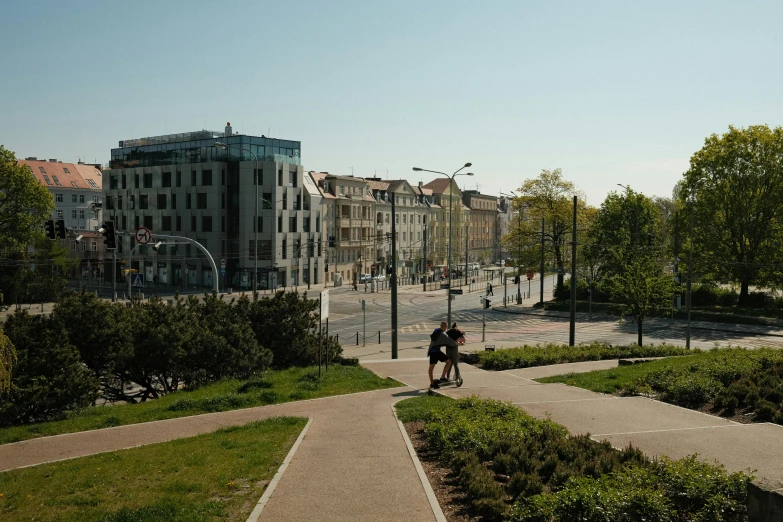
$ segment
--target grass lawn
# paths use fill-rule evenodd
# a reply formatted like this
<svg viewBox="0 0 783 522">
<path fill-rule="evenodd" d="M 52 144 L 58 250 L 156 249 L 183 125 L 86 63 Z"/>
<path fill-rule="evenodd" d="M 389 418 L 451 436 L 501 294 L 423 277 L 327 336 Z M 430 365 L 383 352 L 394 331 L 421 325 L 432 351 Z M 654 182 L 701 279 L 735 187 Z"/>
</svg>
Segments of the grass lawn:
<svg viewBox="0 0 783 522">
<path fill-rule="evenodd" d="M 329 372 L 323 371 L 319 379 L 317 368 L 295 368 L 270 372 L 248 381 L 232 380 L 221 381 L 192 391 L 182 391 L 143 403 L 93 407 L 71 414 L 66 419 L 29 425 L 0 428 L 0 444 L 26 440 L 37 437 L 76 432 L 221 411 L 381 389 L 403 385 L 390 378 L 381 378 L 361 367 L 330 365 Z"/>
<path fill-rule="evenodd" d="M 537 379 L 545 383 L 559 382 L 588 389 L 593 391 L 614 394 L 642 394 L 654 396 L 662 401 L 689 408 L 704 410 L 729 417 L 738 416 L 739 420 L 768 421 L 783 424 L 783 351 L 779 349 L 761 348 L 755 349 L 725 348 L 679 357 L 674 357 L 652 362 L 581 374 L 570 374 Z"/>
<path fill-rule="evenodd" d="M 306 423 L 306 419 L 290 418 L 274 418 L 195 437 L 0 473 L 0 520 L 67 521 L 101 521 L 112 522 L 245 520 L 250 513 Z"/>
</svg>

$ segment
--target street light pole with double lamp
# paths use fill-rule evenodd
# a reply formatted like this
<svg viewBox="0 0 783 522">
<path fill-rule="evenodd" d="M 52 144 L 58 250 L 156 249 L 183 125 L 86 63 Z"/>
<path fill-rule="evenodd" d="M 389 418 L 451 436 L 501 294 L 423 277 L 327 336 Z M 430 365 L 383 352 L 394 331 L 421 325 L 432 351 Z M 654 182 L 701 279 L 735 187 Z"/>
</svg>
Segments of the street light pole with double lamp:
<svg viewBox="0 0 783 522">
<path fill-rule="evenodd" d="M 449 240 L 448 251 L 447 270 L 449 285 L 447 296 L 448 300 L 448 308 L 447 321 L 450 327 L 452 323 L 451 317 L 452 313 L 451 296 L 452 264 L 453 223 L 453 195 L 454 177 L 461 175 L 473 176 L 473 172 L 459 174 L 459 172 L 465 168 L 471 167 L 472 163 L 468 162 L 464 166 L 460 168 L 451 175 L 442 172 L 413 167 L 413 171 L 433 173 L 447 177 L 450 181 L 449 186 Z"/>
</svg>

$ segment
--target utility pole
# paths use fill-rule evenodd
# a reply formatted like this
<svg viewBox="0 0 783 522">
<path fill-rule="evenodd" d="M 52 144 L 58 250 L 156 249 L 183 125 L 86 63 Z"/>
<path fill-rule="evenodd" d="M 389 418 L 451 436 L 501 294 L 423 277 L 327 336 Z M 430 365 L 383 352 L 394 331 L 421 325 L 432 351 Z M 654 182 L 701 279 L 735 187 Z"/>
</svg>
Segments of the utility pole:
<svg viewBox="0 0 783 522">
<path fill-rule="evenodd" d="M 391 198 L 391 220 L 392 224 L 391 241 L 391 257 L 392 261 L 391 286 L 391 312 L 392 316 L 391 321 L 391 345 L 392 359 L 398 359 L 398 337 L 397 328 L 398 324 L 397 295 L 397 281 L 396 270 L 397 266 L 396 243 L 396 219 L 395 206 L 396 194 L 392 191 Z"/>
<path fill-rule="evenodd" d="M 573 213 L 572 236 L 572 260 L 570 288 L 571 290 L 570 315 L 569 346 L 573 347 L 575 344 L 575 323 L 576 301 L 577 278 L 576 277 L 576 260 L 577 238 L 577 196 L 573 196 Z"/>
<path fill-rule="evenodd" d="M 423 232 L 424 236 L 423 247 L 424 250 L 423 255 L 423 261 L 422 263 L 423 267 L 422 271 L 423 277 L 423 291 L 427 291 L 427 230 L 427 226 L 425 226 Z"/>
<path fill-rule="evenodd" d="M 690 350 L 691 340 L 691 320 L 692 298 L 692 284 L 693 262 L 693 233 L 694 213 L 693 202 L 691 199 L 690 206 L 690 220 L 689 235 L 690 239 L 689 260 L 688 268 L 687 291 L 687 318 L 686 341 L 686 349 Z"/>
<path fill-rule="evenodd" d="M 466 232 L 465 245 L 465 285 L 469 284 L 468 283 L 468 258 L 469 248 L 468 239 L 469 229 L 469 225 L 466 225 L 465 228 Z"/>
<path fill-rule="evenodd" d="M 544 219 L 542 216 L 541 221 L 541 255 L 540 278 L 540 303 L 543 304 L 544 300 L 544 268 L 545 270 L 544 261 L 544 247 L 545 243 L 544 234 L 545 230 L 544 225 Z"/>
</svg>

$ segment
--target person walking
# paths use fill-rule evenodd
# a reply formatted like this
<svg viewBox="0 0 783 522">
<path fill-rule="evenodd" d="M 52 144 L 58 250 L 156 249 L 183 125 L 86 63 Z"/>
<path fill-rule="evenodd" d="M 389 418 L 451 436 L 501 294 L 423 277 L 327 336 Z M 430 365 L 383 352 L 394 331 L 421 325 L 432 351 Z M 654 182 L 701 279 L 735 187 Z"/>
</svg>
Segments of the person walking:
<svg viewBox="0 0 783 522">
<path fill-rule="evenodd" d="M 455 342 L 455 346 L 447 346 L 446 350 L 446 354 L 449 360 L 449 371 L 446 372 L 446 380 L 441 379 L 441 382 L 448 382 L 451 368 L 454 368 L 454 379 L 458 386 L 461 385 L 461 377 L 458 366 L 459 360 L 459 346 L 464 344 L 465 340 L 464 332 L 457 328 L 457 324 L 455 321 L 449 330 L 446 331 L 446 335 Z"/>
<path fill-rule="evenodd" d="M 493 292 L 493 288 L 491 283 L 488 283 L 487 292 L 488 293 L 485 295 L 490 295 L 494 296 Z"/>
<path fill-rule="evenodd" d="M 445 333 L 448 326 L 448 322 L 441 322 L 440 327 L 435 329 L 430 336 L 431 342 L 428 350 L 429 364 L 428 374 L 430 382 L 429 389 L 439 389 L 439 382 L 447 382 L 446 376 L 447 372 L 451 367 L 451 363 L 446 354 L 440 349 L 444 346 L 456 346 L 456 342 Z M 446 362 L 440 379 L 434 380 L 434 368 L 438 362 Z"/>
</svg>

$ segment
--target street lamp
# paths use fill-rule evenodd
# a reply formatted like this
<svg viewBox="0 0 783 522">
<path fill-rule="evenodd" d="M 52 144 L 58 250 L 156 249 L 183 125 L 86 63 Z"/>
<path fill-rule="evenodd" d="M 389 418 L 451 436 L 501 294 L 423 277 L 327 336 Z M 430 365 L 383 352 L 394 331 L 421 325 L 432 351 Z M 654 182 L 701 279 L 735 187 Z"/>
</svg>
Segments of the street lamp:
<svg viewBox="0 0 783 522">
<path fill-rule="evenodd" d="M 233 147 L 251 154 L 255 160 L 254 178 L 256 195 L 255 196 L 255 204 L 254 243 L 255 245 L 253 287 L 253 297 L 254 301 L 257 300 L 257 291 L 258 287 L 257 283 L 258 267 L 258 202 L 259 198 L 258 193 L 259 184 L 258 175 L 258 156 L 250 150 L 236 145 L 228 145 L 221 142 L 216 142 L 211 146 L 225 150 L 229 147 Z"/>
<path fill-rule="evenodd" d="M 449 325 L 453 324 L 451 320 L 452 310 L 451 300 L 452 260 L 453 226 L 453 191 L 454 179 L 462 169 L 471 167 L 472 163 L 468 162 L 464 166 L 460 168 L 451 175 L 442 172 L 413 167 L 413 171 L 422 172 L 427 172 L 441 175 L 450 179 L 449 192 L 449 237 L 447 269 L 449 280 L 449 290 L 447 294 L 448 302 L 448 308 L 447 321 Z M 472 172 L 460 174 L 462 175 L 473 176 Z"/>
<path fill-rule="evenodd" d="M 617 185 L 621 187 L 626 190 L 630 190 L 631 189 L 627 186 L 619 183 Z"/>
</svg>

